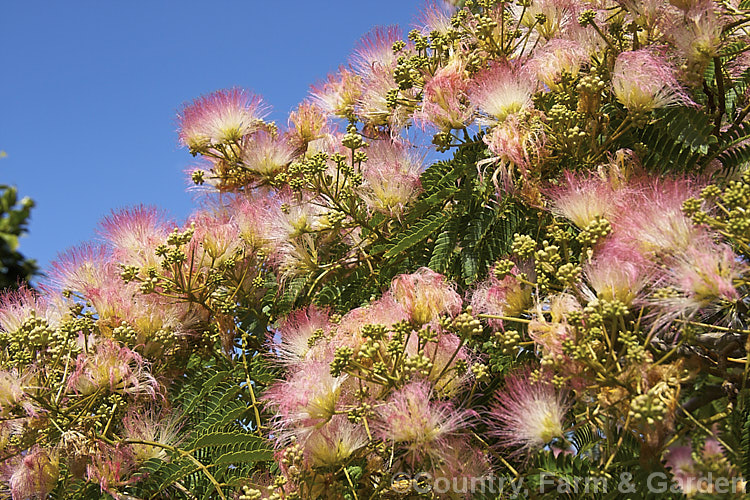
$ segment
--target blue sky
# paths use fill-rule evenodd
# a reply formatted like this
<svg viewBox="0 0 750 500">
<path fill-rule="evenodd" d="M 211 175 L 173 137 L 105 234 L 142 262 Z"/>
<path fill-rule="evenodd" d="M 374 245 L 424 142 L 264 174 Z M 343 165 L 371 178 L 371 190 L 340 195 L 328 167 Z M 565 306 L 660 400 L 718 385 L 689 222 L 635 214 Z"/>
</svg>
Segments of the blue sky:
<svg viewBox="0 0 750 500">
<path fill-rule="evenodd" d="M 9 154 L 0 161 L 0 183 L 17 184 L 20 194 L 35 199 L 29 235 L 21 240 L 21 251 L 45 266 L 62 250 L 95 237 L 96 223 L 113 209 L 141 203 L 163 207 L 175 218 L 184 219 L 194 207 L 193 195 L 188 192 L 183 170 L 195 160 L 177 144 L 175 113 L 183 103 L 214 90 L 238 86 L 260 93 L 273 108 L 272 119 L 285 124 L 287 113 L 308 94 L 309 87 L 342 64 L 359 38 L 376 25 L 397 24 L 409 29 L 423 4 L 420 0 L 345 0 L 266 2 L 255 0 L 181 1 L 47 0 L 6 1 L 0 12 L 1 71 L 0 86 L 0 148 Z"/>
</svg>

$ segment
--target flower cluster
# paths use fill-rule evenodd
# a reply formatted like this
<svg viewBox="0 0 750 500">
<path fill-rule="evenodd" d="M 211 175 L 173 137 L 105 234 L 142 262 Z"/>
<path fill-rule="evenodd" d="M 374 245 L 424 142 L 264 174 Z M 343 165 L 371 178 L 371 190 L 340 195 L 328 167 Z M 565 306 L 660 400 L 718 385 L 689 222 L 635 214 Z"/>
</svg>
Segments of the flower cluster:
<svg viewBox="0 0 750 500">
<path fill-rule="evenodd" d="M 220 90 L 185 104 L 177 115 L 179 141 L 197 159 L 188 172 L 202 203 L 185 222 L 172 221 L 155 207 L 114 210 L 99 226 L 99 240 L 63 252 L 34 291 L 25 287 L 0 295 L 0 496 L 13 498 L 90 498 L 103 492 L 115 498 L 471 498 L 474 490 L 430 491 L 419 472 L 448 483 L 488 476 L 538 485 L 551 476 L 559 488 L 593 472 L 604 478 L 661 470 L 690 496 L 692 479 L 704 473 L 737 475 L 750 456 L 747 434 L 750 265 L 750 69 L 747 4 L 728 1 L 469 0 L 425 8 L 418 29 L 376 28 L 359 42 L 347 64 L 315 86 L 282 126 L 267 120 L 269 109 L 261 97 L 240 88 Z M 675 444 L 693 435 L 692 448 Z"/>
</svg>

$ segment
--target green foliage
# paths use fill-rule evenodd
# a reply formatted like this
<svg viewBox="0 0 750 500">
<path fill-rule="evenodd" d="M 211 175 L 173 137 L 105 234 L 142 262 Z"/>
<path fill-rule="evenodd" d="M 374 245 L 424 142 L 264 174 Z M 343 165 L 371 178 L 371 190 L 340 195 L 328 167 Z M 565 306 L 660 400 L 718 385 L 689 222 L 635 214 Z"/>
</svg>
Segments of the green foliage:
<svg viewBox="0 0 750 500">
<path fill-rule="evenodd" d="M 34 205 L 33 201 L 26 197 L 19 200 L 16 187 L 5 185 L 0 185 L 0 289 L 15 288 L 21 283 L 31 278 L 38 270 L 36 262 L 23 256 L 19 250 L 19 238 L 26 233 L 31 211 Z"/>
</svg>

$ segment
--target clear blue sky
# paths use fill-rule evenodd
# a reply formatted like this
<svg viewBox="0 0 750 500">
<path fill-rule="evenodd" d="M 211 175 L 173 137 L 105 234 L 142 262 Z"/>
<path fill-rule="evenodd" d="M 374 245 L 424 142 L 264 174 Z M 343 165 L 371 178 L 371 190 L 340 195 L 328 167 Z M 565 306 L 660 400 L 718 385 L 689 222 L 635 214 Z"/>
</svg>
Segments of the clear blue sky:
<svg viewBox="0 0 750 500">
<path fill-rule="evenodd" d="M 112 209 L 142 203 L 160 206 L 182 221 L 193 208 L 192 194 L 186 191 L 183 170 L 194 161 L 186 150 L 178 147 L 174 115 L 182 103 L 214 90 L 238 86 L 260 93 L 273 108 L 272 120 L 286 124 L 286 114 L 307 95 L 310 86 L 344 63 L 356 41 L 373 26 L 397 24 L 409 30 L 423 4 L 421 0 L 343 0 L 301 1 L 217 0 L 208 1 L 21 0 L 4 2 L 0 12 L 0 97 L 0 148 L 9 154 L 0 161 L 0 183 L 17 185 L 20 193 L 36 200 L 28 236 L 21 240 L 21 251 L 45 267 L 60 251 L 94 237 L 97 222 Z"/>
</svg>

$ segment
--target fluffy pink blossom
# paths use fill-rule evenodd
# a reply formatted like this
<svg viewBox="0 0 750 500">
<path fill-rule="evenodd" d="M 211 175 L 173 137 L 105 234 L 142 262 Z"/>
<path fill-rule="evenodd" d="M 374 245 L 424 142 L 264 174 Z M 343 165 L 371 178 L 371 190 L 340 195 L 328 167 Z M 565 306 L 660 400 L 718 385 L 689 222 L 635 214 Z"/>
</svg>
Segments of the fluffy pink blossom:
<svg viewBox="0 0 750 500">
<path fill-rule="evenodd" d="M 254 175 L 259 177 L 262 181 L 269 182 L 289 164 L 296 156 L 296 149 L 287 136 L 276 134 L 272 134 L 262 129 L 242 143 L 241 162 Z"/>
<path fill-rule="evenodd" d="M 56 328 L 67 313 L 62 297 L 50 290 L 44 290 L 42 295 L 24 286 L 16 290 L 10 290 L 0 294 L 0 330 L 7 332 L 16 332 L 27 319 L 37 318 L 46 322 L 50 327 Z"/>
<path fill-rule="evenodd" d="M 696 314 L 711 314 L 720 310 L 726 302 L 735 302 L 740 298 L 740 294 L 735 287 L 735 283 L 742 277 L 747 268 L 727 245 L 715 243 L 703 238 L 695 242 L 686 249 L 674 255 L 664 279 L 664 284 L 670 285 L 680 292 L 680 296 L 671 298 L 655 298 L 651 301 L 660 309 L 661 313 L 657 320 L 657 324 L 665 324 L 677 317 L 690 317 Z"/>
<path fill-rule="evenodd" d="M 371 304 L 354 309 L 343 316 L 338 326 L 337 331 L 344 334 L 348 338 L 352 339 L 360 337 L 361 328 L 366 325 L 376 324 L 389 326 L 396 323 L 410 319 L 410 315 L 400 302 L 396 301 L 391 294 L 384 294 L 383 296 Z M 338 338 L 333 339 L 338 342 Z"/>
<path fill-rule="evenodd" d="M 413 322 L 420 324 L 428 324 L 443 315 L 455 316 L 461 311 L 462 300 L 452 285 L 447 282 L 444 276 L 427 268 L 421 268 L 412 274 L 403 274 L 396 277 L 392 282 L 390 292 L 397 302 L 401 304 L 410 316 Z"/>
<path fill-rule="evenodd" d="M 630 111 L 643 113 L 647 113 L 656 109 L 676 105 L 689 105 L 694 104 L 676 80 L 674 68 L 668 63 L 664 57 L 651 48 L 646 48 L 638 50 L 623 52 L 616 59 L 612 77 L 613 90 L 618 101 Z"/>
<path fill-rule="evenodd" d="M 158 385 L 153 376 L 149 373 L 145 362 L 139 354 L 126 347 L 122 346 L 110 339 L 101 339 L 87 352 L 81 353 L 76 360 L 75 370 L 68 381 L 68 386 L 77 393 L 85 396 L 101 391 L 130 395 L 136 397 L 141 395 L 155 397 Z"/>
<path fill-rule="evenodd" d="M 22 408 L 27 415 L 32 416 L 38 412 L 38 409 L 30 397 L 34 392 L 33 386 L 34 374 L 32 370 L 28 369 L 20 373 L 15 369 L 10 370 L 0 370 L 0 420 L 9 419 L 13 414 L 13 410 L 17 408 Z"/>
<path fill-rule="evenodd" d="M 536 81 L 527 68 L 515 63 L 506 63 L 502 64 L 494 64 L 477 75 L 470 93 L 471 102 L 489 118 L 489 123 L 505 120 L 508 116 L 523 110 L 533 108 L 532 95 L 536 87 Z"/>
<path fill-rule="evenodd" d="M 446 33 L 452 29 L 451 20 L 451 14 L 454 9 L 445 2 L 430 2 L 425 5 L 417 16 L 417 23 L 423 36 L 428 36 L 433 32 Z"/>
<path fill-rule="evenodd" d="M 68 290 L 86 295 L 103 289 L 120 280 L 119 275 L 112 260 L 111 253 L 108 248 L 102 245 L 87 244 L 69 249 L 65 253 L 58 254 L 58 259 L 51 264 L 50 278 L 52 283 L 62 290 Z"/>
<path fill-rule="evenodd" d="M 608 241 L 595 252 L 594 259 L 587 262 L 584 267 L 584 273 L 599 298 L 610 300 L 617 299 L 629 306 L 640 295 L 653 274 L 650 263 L 637 251 L 631 246 L 617 239 Z"/>
<path fill-rule="evenodd" d="M 666 454 L 666 465 L 671 471 L 677 484 L 682 492 L 688 495 L 696 493 L 697 489 L 695 487 L 698 473 L 695 467 L 695 463 L 692 457 L 692 448 L 689 446 L 677 446 L 669 449 Z"/>
<path fill-rule="evenodd" d="M 597 176 L 575 174 L 571 172 L 565 172 L 558 186 L 548 189 L 551 209 L 554 214 L 567 218 L 581 229 L 585 228 L 598 217 L 611 220 L 617 212 L 617 199 L 627 195 L 627 191 L 615 189 L 611 181 Z"/>
<path fill-rule="evenodd" d="M 139 408 L 133 408 L 123 419 L 123 437 L 128 440 L 153 442 L 168 446 L 177 446 L 185 436 L 180 434 L 184 421 L 184 416 L 177 412 L 171 412 L 164 411 L 158 412 L 153 409 L 146 410 Z M 131 444 L 130 449 L 134 461 L 139 464 L 151 459 L 158 459 L 166 462 L 169 458 L 165 448 L 144 444 Z"/>
<path fill-rule="evenodd" d="M 395 110 L 390 107 L 387 97 L 389 92 L 398 87 L 391 71 L 378 69 L 372 71 L 363 82 L 361 94 L 355 107 L 355 113 L 369 128 L 387 126 L 397 130 L 408 122 L 408 117 L 399 107 Z"/>
<path fill-rule="evenodd" d="M 349 421 L 346 415 L 336 415 L 322 427 L 314 429 L 304 438 L 304 450 L 308 463 L 314 467 L 334 467 L 346 463 L 353 454 L 367 445 L 369 441 L 367 434 L 363 426 L 354 424 Z"/>
<path fill-rule="evenodd" d="M 580 8 L 578 4 L 571 0 L 535 0 L 524 6 L 513 4 L 511 11 L 519 20 L 522 26 L 528 29 L 534 29 L 544 40 L 549 40 L 564 33 L 567 29 L 578 24 L 576 21 L 577 15 Z M 538 19 L 538 15 L 544 15 L 545 23 L 540 23 Z"/>
<path fill-rule="evenodd" d="M 166 242 L 166 238 L 174 225 L 169 223 L 167 217 L 158 208 L 141 205 L 132 208 L 114 211 L 100 222 L 99 232 L 113 248 L 113 260 L 117 263 L 142 267 L 147 266 L 155 266 L 159 263 L 154 251 L 157 246 Z"/>
<path fill-rule="evenodd" d="M 58 481 L 59 469 L 58 458 L 55 453 L 35 445 L 32 449 L 19 456 L 6 460 L 2 465 L 3 472 L 2 476 L 10 488 L 12 500 L 45 499 L 51 493 Z"/>
<path fill-rule="evenodd" d="M 278 327 L 278 339 L 272 339 L 272 349 L 275 356 L 282 365 L 294 365 L 304 360 L 317 359 L 316 354 L 322 354 L 320 347 L 316 349 L 310 343 L 314 334 L 321 332 L 326 336 L 331 330 L 332 325 L 330 321 L 329 314 L 327 310 L 311 305 L 304 309 L 293 311 L 282 320 Z M 327 339 L 318 339 L 317 344 L 326 343 Z"/>
<path fill-rule="evenodd" d="M 498 437 L 499 443 L 504 446 L 516 449 L 514 453 L 530 452 L 540 448 L 554 439 L 564 435 L 564 420 L 568 407 L 563 394 L 557 391 L 548 380 L 529 381 L 530 372 L 523 371 L 506 377 L 504 390 L 496 394 L 494 403 L 491 408 L 489 417 L 491 424 L 490 433 Z"/>
<path fill-rule="evenodd" d="M 471 304 L 473 312 L 501 316 L 514 316 L 524 311 L 529 304 L 530 298 L 530 292 L 526 290 L 514 275 L 519 271 L 514 268 L 513 272 L 501 280 L 496 278 L 492 272 L 486 280 L 478 284 L 471 297 Z M 486 322 L 494 328 L 502 328 L 503 324 L 501 319 L 489 318 Z"/>
<path fill-rule="evenodd" d="M 561 75 L 566 74 L 575 79 L 581 68 L 588 60 L 588 54 L 585 48 L 579 43 L 575 41 L 555 38 L 549 41 L 538 50 L 534 52 L 533 57 L 528 64 L 535 73 L 538 79 L 542 82 L 552 91 L 560 90 Z"/>
<path fill-rule="evenodd" d="M 412 382 L 393 393 L 384 404 L 376 409 L 377 419 L 372 425 L 374 432 L 387 443 L 394 443 L 407 452 L 407 460 L 412 466 L 427 459 L 438 460 L 445 454 L 448 439 L 468 427 L 471 414 L 469 411 L 456 408 L 452 403 L 435 399 L 429 385 L 423 382 Z"/>
<path fill-rule="evenodd" d="M 428 80 L 424 86 L 422 106 L 414 115 L 415 121 L 424 125 L 431 125 L 442 131 L 447 132 L 453 129 L 460 129 L 470 124 L 473 118 L 474 109 L 468 98 L 470 84 L 465 72 L 464 64 L 458 60 L 438 70 L 433 77 Z"/>
<path fill-rule="evenodd" d="M 111 445 L 97 441 L 94 453 L 90 456 L 90 462 L 86 467 L 86 476 L 88 480 L 99 484 L 101 491 L 117 495 L 117 489 L 123 486 L 134 483 L 139 479 L 133 475 L 136 471 L 136 464 L 131 447 L 124 445 Z"/>
<path fill-rule="evenodd" d="M 243 247 L 242 241 L 239 237 L 239 229 L 229 213 L 221 207 L 215 207 L 194 213 L 189 222 L 195 231 L 191 241 L 195 254 L 190 256 L 195 262 L 190 265 L 197 266 L 201 264 L 208 267 L 221 265 L 228 259 L 241 257 Z"/>
<path fill-rule="evenodd" d="M 382 70 L 391 71 L 395 66 L 397 57 L 392 48 L 394 43 L 402 39 L 401 29 L 396 26 L 390 26 L 388 27 L 376 27 L 361 39 L 355 49 L 351 57 L 351 63 L 360 75 L 368 75 L 373 71 L 378 71 Z"/>
<path fill-rule="evenodd" d="M 705 3 L 701 5 L 693 6 L 682 16 L 676 16 L 673 24 L 668 28 L 676 47 L 687 61 L 686 65 L 695 72 L 702 71 L 711 59 L 718 55 L 722 42 L 722 33 L 723 25 L 713 3 Z"/>
<path fill-rule="evenodd" d="M 369 209 L 387 214 L 393 217 L 398 217 L 409 203 L 414 200 L 420 191 L 420 182 L 419 177 L 423 167 L 423 155 L 419 154 L 409 143 L 399 143 L 388 140 L 372 141 L 368 151 L 368 159 L 363 168 L 363 173 L 364 182 L 360 189 L 360 195 Z"/>
<path fill-rule="evenodd" d="M 344 383 L 348 380 L 346 376 L 333 377 L 330 372 L 330 363 L 326 361 L 308 361 L 295 366 L 293 371 L 289 374 L 286 380 L 277 381 L 266 390 L 263 396 L 264 401 L 276 412 L 275 424 L 281 431 L 300 427 L 309 428 L 320 426 L 330 420 L 340 408 Z"/>
<path fill-rule="evenodd" d="M 706 232 L 692 223 L 682 210 L 682 204 L 688 198 L 696 196 L 701 187 L 699 183 L 687 177 L 668 178 L 652 176 L 647 176 L 630 182 L 629 196 L 617 197 L 617 218 L 613 221 L 613 236 L 623 241 L 628 241 L 643 254 L 647 256 L 655 254 L 676 252 L 686 248 L 694 241 L 706 237 Z"/>
<path fill-rule="evenodd" d="M 223 143 L 234 142 L 256 130 L 266 113 L 266 107 L 262 102 L 261 98 L 245 90 L 236 88 L 227 90 L 221 90 L 199 98 L 184 107 L 178 116 L 180 141 L 194 151 L 202 151 L 210 147 Z"/>
<path fill-rule="evenodd" d="M 343 67 L 336 73 L 329 75 L 326 81 L 313 87 L 311 91 L 311 96 L 321 109 L 330 114 L 338 117 L 345 118 L 352 116 L 355 105 L 359 99 L 361 94 L 362 80 L 360 76 L 353 72 Z"/>
<path fill-rule="evenodd" d="M 504 163 L 509 163 L 518 167 L 524 177 L 526 177 L 535 160 L 545 156 L 546 133 L 539 117 L 533 115 L 521 117 L 517 114 L 511 114 L 489 132 L 483 136 L 483 141 L 498 160 Z M 512 189 L 512 176 L 509 172 L 503 179 L 506 191 Z"/>
</svg>

